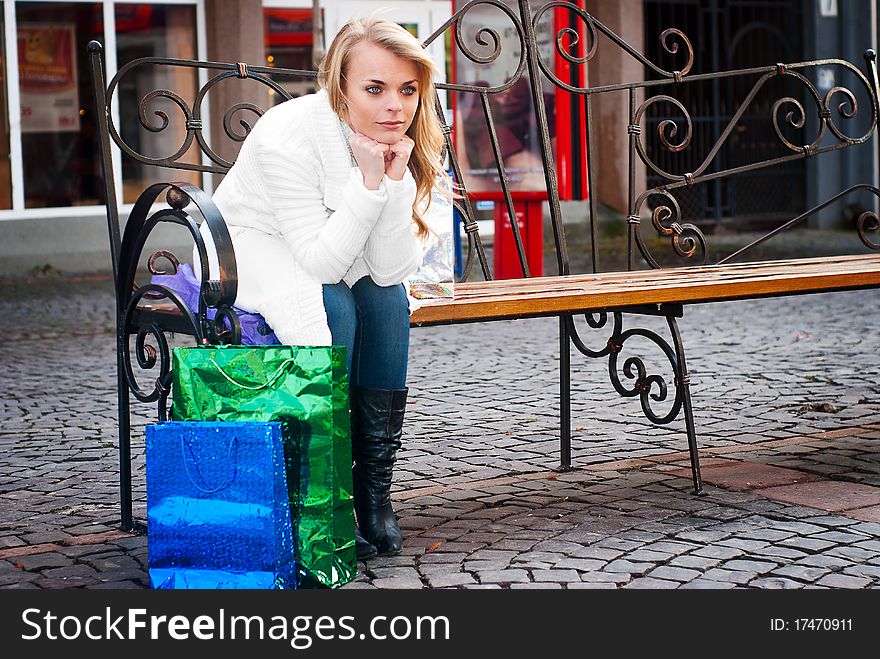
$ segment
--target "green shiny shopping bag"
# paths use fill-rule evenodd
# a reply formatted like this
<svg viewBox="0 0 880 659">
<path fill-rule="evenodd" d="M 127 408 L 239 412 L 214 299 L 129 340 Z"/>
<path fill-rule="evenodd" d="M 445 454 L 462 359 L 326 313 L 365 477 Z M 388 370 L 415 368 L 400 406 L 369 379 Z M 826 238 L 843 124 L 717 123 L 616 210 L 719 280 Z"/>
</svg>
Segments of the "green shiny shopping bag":
<svg viewBox="0 0 880 659">
<path fill-rule="evenodd" d="M 172 419 L 192 421 L 280 421 L 285 423 L 284 448 L 291 513 L 295 525 L 298 587 L 336 587 L 353 579 L 357 572 L 355 549 L 348 375 L 345 346 L 309 347 L 270 345 L 266 346 L 207 346 L 174 348 L 172 352 Z"/>
</svg>

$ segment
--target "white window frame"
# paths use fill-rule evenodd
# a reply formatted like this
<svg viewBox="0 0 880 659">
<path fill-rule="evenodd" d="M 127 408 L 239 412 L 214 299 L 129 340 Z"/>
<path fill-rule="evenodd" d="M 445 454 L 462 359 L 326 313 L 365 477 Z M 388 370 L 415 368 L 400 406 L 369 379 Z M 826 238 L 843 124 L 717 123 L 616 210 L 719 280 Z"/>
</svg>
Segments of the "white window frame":
<svg viewBox="0 0 880 659">
<path fill-rule="evenodd" d="M 3 0 L 7 93 L 8 104 L 12 201 L 12 209 L 0 209 L 0 221 L 34 218 L 94 217 L 104 215 L 105 205 L 38 208 L 25 208 L 23 170 L 23 156 L 21 146 L 21 108 L 18 66 L 16 0 Z M 63 0 L 86 4 L 102 4 L 104 27 L 103 43 L 105 60 L 105 76 L 108 81 L 117 73 L 115 10 L 115 5 L 134 4 L 145 4 L 144 0 Z M 207 47 L 205 9 L 205 0 L 155 0 L 148 3 L 154 5 L 175 5 L 194 6 L 196 10 L 197 59 L 207 60 Z M 122 200 L 121 150 L 113 143 L 111 149 L 117 199 Z M 210 135 L 210 100 L 206 99 L 205 116 L 203 120 L 203 130 Z M 203 186 L 210 195 L 213 182 L 210 174 L 203 174 Z M 114 121 L 118 126 L 118 97 L 114 97 L 111 110 Z M 120 216 L 127 216 L 134 204 L 120 204 Z M 198 83 L 200 87 L 207 82 L 207 72 L 200 69 Z M 208 158 L 202 153 L 202 164 L 208 164 Z M 49 4 L 59 0 L 37 0 Z M 95 158 L 100 157 L 96 151 Z"/>
</svg>

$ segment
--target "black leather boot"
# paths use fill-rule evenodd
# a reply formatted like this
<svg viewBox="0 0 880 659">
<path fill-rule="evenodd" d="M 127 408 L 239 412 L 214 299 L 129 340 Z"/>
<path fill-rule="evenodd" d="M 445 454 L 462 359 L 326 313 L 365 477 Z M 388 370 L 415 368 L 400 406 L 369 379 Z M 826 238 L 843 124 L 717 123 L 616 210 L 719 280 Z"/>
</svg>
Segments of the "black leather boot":
<svg viewBox="0 0 880 659">
<path fill-rule="evenodd" d="M 365 539 L 357 527 L 355 529 L 355 537 L 356 559 L 359 560 L 365 560 L 373 557 L 377 555 L 378 551 L 376 547 Z"/>
<path fill-rule="evenodd" d="M 390 492 L 393 468 L 397 451 L 401 445 L 402 428 L 406 403 L 407 389 L 392 390 L 361 387 L 352 387 L 352 439 L 354 494 L 354 506 L 359 529 L 365 539 L 374 545 L 380 555 L 395 554 L 401 550 L 403 538 L 391 505 Z"/>
</svg>

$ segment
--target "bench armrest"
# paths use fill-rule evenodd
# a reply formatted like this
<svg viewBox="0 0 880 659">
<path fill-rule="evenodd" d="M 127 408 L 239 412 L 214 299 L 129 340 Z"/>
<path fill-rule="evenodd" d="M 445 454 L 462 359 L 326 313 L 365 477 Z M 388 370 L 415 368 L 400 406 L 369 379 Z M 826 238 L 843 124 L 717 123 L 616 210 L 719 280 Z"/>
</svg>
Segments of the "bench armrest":
<svg viewBox="0 0 880 659">
<path fill-rule="evenodd" d="M 235 256 L 228 230 L 221 213 L 208 194 L 195 185 L 182 182 L 160 182 L 147 187 L 136 201 L 126 224 L 121 243 L 116 290 L 120 311 L 128 317 L 139 300 L 145 297 L 163 297 L 168 299 L 193 321 L 192 333 L 199 342 L 217 343 L 238 341 L 240 329 L 235 315 L 231 309 L 237 295 L 237 270 Z M 201 265 L 201 289 L 197 309 L 189 309 L 188 305 L 164 287 L 155 285 L 137 286 L 135 279 L 147 239 L 155 227 L 162 223 L 172 223 L 186 227 L 196 245 Z M 206 243 L 193 210 L 197 211 L 210 232 L 216 259 L 218 279 L 210 280 Z M 177 259 L 168 252 L 162 251 L 152 255 L 150 259 L 151 266 L 157 256 L 169 258 L 177 267 Z M 167 206 L 154 211 L 157 200 L 164 191 Z M 217 313 L 212 321 L 207 316 L 208 308 L 216 309 Z"/>
</svg>

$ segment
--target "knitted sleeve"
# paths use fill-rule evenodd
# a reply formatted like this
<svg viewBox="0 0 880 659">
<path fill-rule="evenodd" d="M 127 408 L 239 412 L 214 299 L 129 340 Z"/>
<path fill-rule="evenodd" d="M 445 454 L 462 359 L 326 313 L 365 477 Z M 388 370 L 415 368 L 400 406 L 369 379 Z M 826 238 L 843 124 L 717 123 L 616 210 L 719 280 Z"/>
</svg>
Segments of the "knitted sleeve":
<svg viewBox="0 0 880 659">
<path fill-rule="evenodd" d="M 380 286 L 387 286 L 401 283 L 417 270 L 421 262 L 422 254 L 421 246 L 414 232 L 412 217 L 412 207 L 416 193 L 416 183 L 408 169 L 403 179 L 396 181 L 384 176 L 383 182 L 388 198 L 376 224 L 365 244 L 364 259 L 372 279 Z"/>
<path fill-rule="evenodd" d="M 378 191 L 368 190 L 363 184 L 362 174 L 358 168 L 353 169 L 345 185 L 338 210 L 332 211 L 324 206 L 321 182 L 322 172 L 318 160 L 303 149 L 287 149 L 261 148 L 258 157 L 259 174 L 277 226 L 298 263 L 310 274 L 322 283 L 338 283 L 361 254 L 387 200 L 387 193 L 382 185 Z"/>
</svg>

